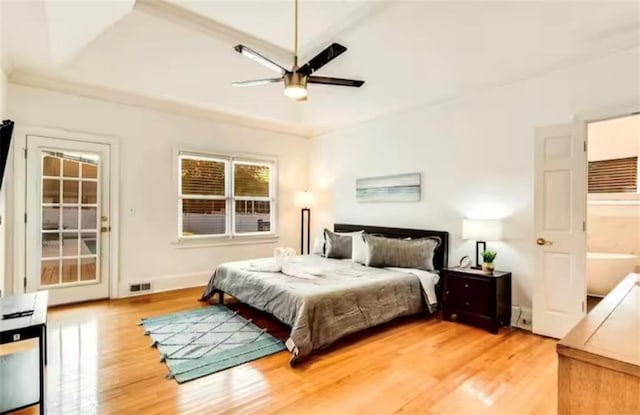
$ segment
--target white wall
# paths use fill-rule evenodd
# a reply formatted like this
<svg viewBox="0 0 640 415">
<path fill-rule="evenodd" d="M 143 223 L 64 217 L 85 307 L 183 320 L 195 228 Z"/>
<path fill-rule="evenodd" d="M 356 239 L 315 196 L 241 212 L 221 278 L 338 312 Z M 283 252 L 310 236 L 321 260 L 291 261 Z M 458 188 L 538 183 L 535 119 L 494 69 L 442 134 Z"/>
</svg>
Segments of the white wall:
<svg viewBox="0 0 640 415">
<path fill-rule="evenodd" d="M 634 115 L 615 119 L 592 123 L 588 124 L 588 157 L 589 161 L 603 160 L 638 156 L 640 153 L 640 115 Z"/>
<path fill-rule="evenodd" d="M 319 193 L 321 204 L 314 212 L 315 228 L 337 222 L 444 230 L 450 231 L 451 240 L 450 265 L 457 264 L 462 255 L 473 256 L 474 244 L 461 241 L 462 217 L 505 217 L 505 242 L 488 245 L 498 251 L 497 268 L 513 271 L 513 304 L 529 307 L 531 303 L 534 272 L 535 236 L 533 226 L 534 162 L 534 129 L 538 126 L 571 122 L 574 115 L 620 106 L 637 105 L 640 101 L 640 49 L 634 48 L 576 64 L 502 87 L 470 95 L 466 98 L 386 117 L 312 139 L 310 154 L 311 171 L 310 176 L 311 187 Z M 422 202 L 395 204 L 357 204 L 355 198 L 355 178 L 413 172 L 422 172 Z"/>
<path fill-rule="evenodd" d="M 589 204 L 588 208 L 587 231 L 587 247 L 590 252 L 599 252 L 633 254 L 637 255 L 637 266 L 640 266 L 640 203 L 628 204 L 617 204 L 613 202 L 602 202 L 598 204 Z"/>
<path fill-rule="evenodd" d="M 293 207 L 293 193 L 306 187 L 307 152 L 309 140 L 298 137 L 229 124 L 192 118 L 35 89 L 9 84 L 9 113 L 16 122 L 16 129 L 30 125 L 97 134 L 118 136 L 120 144 L 120 293 L 126 293 L 126 287 L 130 282 L 151 280 L 157 289 L 172 288 L 182 285 L 204 284 L 217 265 L 225 261 L 272 255 L 274 246 L 299 246 L 299 210 Z M 177 244 L 177 179 L 176 154 L 179 149 L 232 154 L 236 153 L 272 155 L 278 157 L 279 199 L 278 232 L 281 237 L 277 243 L 228 246 L 187 247 Z M 135 215 L 129 214 L 133 208 Z"/>
</svg>

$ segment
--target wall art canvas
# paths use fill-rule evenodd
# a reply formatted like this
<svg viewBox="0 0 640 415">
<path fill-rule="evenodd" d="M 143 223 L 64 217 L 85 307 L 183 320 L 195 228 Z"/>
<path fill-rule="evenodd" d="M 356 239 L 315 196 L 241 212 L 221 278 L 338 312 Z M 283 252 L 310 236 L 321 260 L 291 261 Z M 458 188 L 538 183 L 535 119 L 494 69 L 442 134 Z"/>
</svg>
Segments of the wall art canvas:
<svg viewBox="0 0 640 415">
<path fill-rule="evenodd" d="M 380 177 L 362 178 L 356 180 L 356 198 L 358 203 L 379 202 L 413 202 L 420 201 L 421 189 L 421 177 L 420 173 L 413 173 L 411 174 L 393 175 Z"/>
</svg>

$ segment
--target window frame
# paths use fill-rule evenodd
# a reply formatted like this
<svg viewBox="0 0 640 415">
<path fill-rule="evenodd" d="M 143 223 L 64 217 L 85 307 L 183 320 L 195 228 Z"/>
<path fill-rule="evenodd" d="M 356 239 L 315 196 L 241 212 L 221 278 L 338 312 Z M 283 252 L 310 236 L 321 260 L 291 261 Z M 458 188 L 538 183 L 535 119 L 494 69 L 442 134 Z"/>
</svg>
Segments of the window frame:
<svg viewBox="0 0 640 415">
<path fill-rule="evenodd" d="M 187 151 L 180 150 L 177 154 L 177 170 L 178 178 L 177 182 L 178 186 L 177 193 L 178 220 L 177 227 L 178 241 L 218 240 L 225 241 L 233 240 L 260 239 L 272 237 L 277 237 L 277 214 L 278 210 L 277 183 L 278 160 L 274 157 L 255 155 L 234 155 L 214 153 Z M 182 159 L 223 162 L 225 174 L 225 192 L 224 196 L 183 195 L 182 190 Z M 183 199 L 204 200 L 225 200 L 225 233 L 218 234 L 188 235 L 183 235 L 183 210 L 182 203 Z M 263 166 L 269 166 L 269 197 L 235 197 L 235 180 L 234 167 L 236 163 Z M 235 221 L 236 217 L 235 200 L 255 200 L 268 201 L 270 205 L 270 231 L 237 233 Z"/>
<path fill-rule="evenodd" d="M 262 160 L 249 159 L 242 157 L 232 157 L 229 169 L 231 172 L 231 196 L 230 201 L 232 206 L 231 210 L 232 236 L 236 238 L 241 237 L 245 237 L 269 235 L 276 234 L 275 230 L 277 205 L 277 198 L 275 195 L 275 163 L 270 161 Z M 235 173 L 234 168 L 236 164 L 259 166 L 265 166 L 269 167 L 269 197 L 257 197 L 235 196 Z M 266 201 L 270 203 L 270 231 L 245 232 L 239 233 L 236 230 L 236 201 Z"/>
</svg>

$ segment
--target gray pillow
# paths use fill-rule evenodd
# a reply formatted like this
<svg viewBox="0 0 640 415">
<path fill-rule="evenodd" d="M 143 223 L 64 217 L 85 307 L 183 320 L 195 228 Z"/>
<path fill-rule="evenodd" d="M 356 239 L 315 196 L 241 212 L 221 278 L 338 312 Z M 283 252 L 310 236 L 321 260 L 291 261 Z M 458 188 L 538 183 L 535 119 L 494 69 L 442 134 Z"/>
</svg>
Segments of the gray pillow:
<svg viewBox="0 0 640 415">
<path fill-rule="evenodd" d="M 339 234 L 326 229 L 324 230 L 325 244 L 325 256 L 328 258 L 344 259 L 342 258 L 352 258 L 352 245 L 353 237 L 351 233 L 347 234 Z"/>
<path fill-rule="evenodd" d="M 430 271 L 434 271 L 433 259 L 436 248 L 440 245 L 441 241 L 439 237 L 432 237 L 409 240 L 382 237 L 365 234 L 364 237 L 368 247 L 367 256 L 365 265 L 373 267 L 395 267 L 420 269 Z"/>
</svg>

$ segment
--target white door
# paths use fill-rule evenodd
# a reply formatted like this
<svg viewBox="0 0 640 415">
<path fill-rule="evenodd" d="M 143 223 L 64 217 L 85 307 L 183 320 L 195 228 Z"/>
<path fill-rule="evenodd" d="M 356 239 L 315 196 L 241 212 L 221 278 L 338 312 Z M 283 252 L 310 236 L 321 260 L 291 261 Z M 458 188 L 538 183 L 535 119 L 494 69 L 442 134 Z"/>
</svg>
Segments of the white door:
<svg viewBox="0 0 640 415">
<path fill-rule="evenodd" d="M 562 338 L 584 315 L 584 303 L 586 299 L 586 234 L 585 230 L 586 208 L 586 138 L 584 122 L 573 125 L 559 125 L 540 128 L 536 130 L 535 143 L 535 230 L 536 240 L 531 242 L 535 244 L 536 250 L 532 319 L 532 332 L 556 338 Z"/>
<path fill-rule="evenodd" d="M 50 291 L 49 297 L 50 305 L 84 301 L 109 297 L 109 165 L 110 145 L 34 136 L 27 136 L 27 153 L 26 282 L 26 292 L 46 289 Z"/>
</svg>

